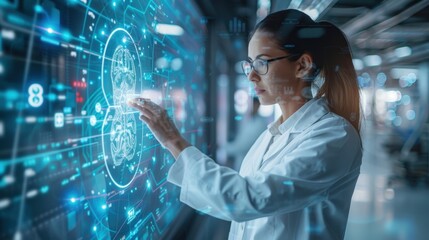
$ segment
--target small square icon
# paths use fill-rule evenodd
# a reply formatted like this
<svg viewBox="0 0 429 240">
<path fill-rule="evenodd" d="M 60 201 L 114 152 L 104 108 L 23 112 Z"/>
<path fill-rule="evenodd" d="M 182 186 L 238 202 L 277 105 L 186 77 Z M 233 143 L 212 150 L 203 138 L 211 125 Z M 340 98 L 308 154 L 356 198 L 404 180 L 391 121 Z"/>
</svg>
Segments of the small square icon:
<svg viewBox="0 0 429 240">
<path fill-rule="evenodd" d="M 55 113 L 54 118 L 55 127 L 58 128 L 60 128 L 64 126 L 64 113 Z"/>
</svg>

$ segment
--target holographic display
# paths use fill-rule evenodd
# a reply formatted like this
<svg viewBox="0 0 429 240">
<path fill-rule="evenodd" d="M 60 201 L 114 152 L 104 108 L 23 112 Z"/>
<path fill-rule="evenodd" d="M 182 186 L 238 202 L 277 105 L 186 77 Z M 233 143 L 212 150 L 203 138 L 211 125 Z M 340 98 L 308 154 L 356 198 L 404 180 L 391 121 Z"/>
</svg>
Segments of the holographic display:
<svg viewBox="0 0 429 240">
<path fill-rule="evenodd" d="M 133 114 L 127 104 L 128 99 L 132 96 L 136 96 L 143 91 L 142 85 L 140 60 L 137 48 L 134 41 L 129 33 L 124 28 L 116 28 L 110 35 L 104 48 L 101 70 L 102 76 L 101 80 L 104 98 L 108 105 L 107 112 L 102 125 L 102 136 L 104 160 L 106 164 L 106 169 L 113 183 L 119 187 L 125 187 L 129 185 L 137 172 L 137 168 L 142 150 L 143 136 L 141 127 L 136 128 L 136 120 L 139 117 Z"/>
<path fill-rule="evenodd" d="M 179 189 L 166 181 L 168 170 L 174 160 L 170 153 L 161 147 L 145 124 L 139 118 L 139 113 L 127 105 L 128 100 L 139 96 L 149 98 L 165 108 L 185 138 L 201 149 L 205 151 L 203 126 L 205 117 L 204 93 L 208 90 L 205 80 L 205 49 L 206 23 L 194 1 L 130 0 L 25 0 L 0 0 L 0 231 L 0 239 L 159 239 L 167 232 L 180 212 Z"/>
</svg>

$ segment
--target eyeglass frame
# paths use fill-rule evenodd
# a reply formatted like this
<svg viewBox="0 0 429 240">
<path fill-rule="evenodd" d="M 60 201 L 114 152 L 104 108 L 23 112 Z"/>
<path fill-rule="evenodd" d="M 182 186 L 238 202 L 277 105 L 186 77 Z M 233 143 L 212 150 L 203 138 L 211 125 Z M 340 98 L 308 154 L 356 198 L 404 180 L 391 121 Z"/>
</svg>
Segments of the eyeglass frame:
<svg viewBox="0 0 429 240">
<path fill-rule="evenodd" d="M 275 58 L 267 59 L 256 58 L 255 60 L 245 60 L 241 61 L 241 65 L 243 73 L 248 77 L 253 69 L 258 75 L 264 75 L 268 73 L 269 67 L 268 67 L 270 62 L 293 57 L 300 55 L 301 54 L 291 54 L 284 56 Z M 266 66 L 266 72 L 264 73 L 259 73 L 255 68 L 253 64 L 253 63 L 258 60 L 264 62 L 264 63 Z M 249 69 L 251 69 L 247 75 L 243 65 L 245 63 L 249 63 L 251 68 Z"/>
</svg>

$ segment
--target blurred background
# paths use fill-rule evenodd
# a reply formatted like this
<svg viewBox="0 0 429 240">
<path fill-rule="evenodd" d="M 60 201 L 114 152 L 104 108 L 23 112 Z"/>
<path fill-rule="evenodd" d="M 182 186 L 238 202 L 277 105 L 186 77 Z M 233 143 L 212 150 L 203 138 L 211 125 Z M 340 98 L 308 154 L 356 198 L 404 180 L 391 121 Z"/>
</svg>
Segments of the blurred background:
<svg viewBox="0 0 429 240">
<path fill-rule="evenodd" d="M 429 30 L 427 26 L 429 19 L 429 1 L 397 0 L 376 1 L 372 0 L 335 0 L 319 1 L 301 0 L 283 1 L 278 0 L 238 1 L 212 5 L 206 1 L 201 1 L 204 9 L 214 17 L 218 42 L 227 41 L 224 46 L 215 47 L 219 50 L 225 47 L 224 56 L 220 57 L 220 63 L 215 64 L 221 73 L 217 75 L 218 98 L 217 103 L 217 144 L 222 146 L 234 139 L 240 138 L 240 126 L 244 125 L 251 113 L 244 106 L 251 106 L 251 92 L 248 88 L 248 82 L 236 66 L 236 62 L 246 57 L 247 25 L 251 31 L 252 26 L 268 13 L 288 8 L 294 8 L 304 11 L 315 20 L 327 20 L 339 26 L 347 35 L 353 52 L 353 62 L 356 70 L 361 91 L 363 114 L 362 134 L 364 145 L 364 153 L 362 169 L 353 197 L 345 239 L 426 239 L 428 234 L 427 225 L 429 218 L 429 154 L 429 122 L 428 118 L 429 104 Z M 271 121 L 275 118 L 277 109 L 260 109 L 260 116 L 264 116 Z M 246 27 L 242 35 L 233 27 L 236 19 L 241 21 Z M 225 28 L 230 34 L 226 39 L 218 32 Z M 225 159 L 222 151 L 218 151 L 217 160 Z M 218 224 L 208 223 L 205 229 L 210 229 Z M 234 161 L 229 154 L 224 162 Z M 223 113 L 222 109 L 228 109 L 228 113 Z M 202 235 L 208 237 L 213 235 Z"/>
<path fill-rule="evenodd" d="M 253 141 L 280 113 L 276 107 L 259 106 L 251 85 L 241 70 L 240 61 L 246 59 L 248 36 L 254 25 L 269 13 L 288 8 L 303 10 L 315 20 L 327 20 L 339 26 L 349 38 L 361 93 L 363 114 L 362 131 L 364 156 L 361 172 L 353 197 L 345 239 L 426 239 L 429 234 L 429 112 L 429 0 L 330 0 L 322 1 L 300 0 L 232 0 L 155 1 L 19 0 L 0 0 L 0 213 L 0 239 L 44 239 L 48 238 L 95 239 L 141 238 L 146 239 L 227 239 L 229 223 L 190 209 L 178 201 L 178 189 L 166 182 L 165 176 L 173 160 L 137 120 L 135 114 L 119 104 L 123 99 L 142 94 L 163 104 L 187 139 L 221 164 L 238 169 L 245 153 Z M 129 69 L 121 73 L 108 59 L 125 58 Z M 128 82 L 127 86 L 115 84 L 118 79 Z"/>
</svg>

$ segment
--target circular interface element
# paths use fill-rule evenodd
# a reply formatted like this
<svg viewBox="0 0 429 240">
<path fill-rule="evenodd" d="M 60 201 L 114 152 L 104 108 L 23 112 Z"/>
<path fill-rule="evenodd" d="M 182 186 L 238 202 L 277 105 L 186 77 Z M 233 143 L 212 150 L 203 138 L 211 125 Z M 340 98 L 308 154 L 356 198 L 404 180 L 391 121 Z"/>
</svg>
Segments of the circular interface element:
<svg viewBox="0 0 429 240">
<path fill-rule="evenodd" d="M 108 174 L 114 184 L 119 187 L 124 188 L 130 184 L 136 175 L 140 161 L 143 138 L 142 128 L 137 128 L 138 113 L 134 112 L 127 104 L 128 97 L 137 95 L 141 86 L 141 65 L 137 48 L 133 39 L 127 30 L 120 28 L 116 28 L 110 35 L 105 46 L 102 60 L 101 73 L 102 88 L 104 97 L 108 105 L 107 112 L 104 119 L 102 129 L 102 140 L 104 160 Z"/>
</svg>

